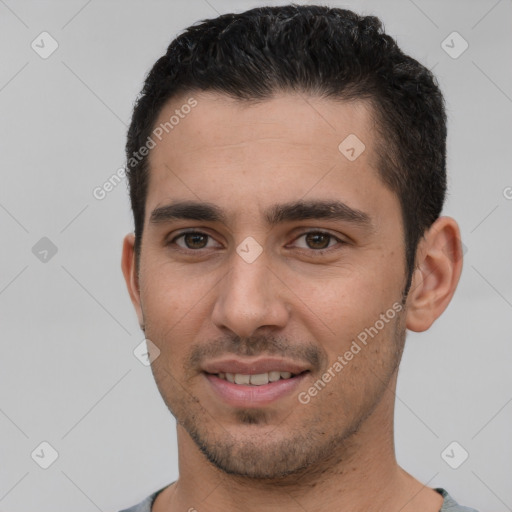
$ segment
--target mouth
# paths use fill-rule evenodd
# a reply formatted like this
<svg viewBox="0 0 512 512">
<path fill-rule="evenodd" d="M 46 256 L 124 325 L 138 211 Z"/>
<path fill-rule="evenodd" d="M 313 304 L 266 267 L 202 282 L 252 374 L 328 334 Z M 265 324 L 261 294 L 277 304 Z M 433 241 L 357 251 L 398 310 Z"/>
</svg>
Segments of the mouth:
<svg viewBox="0 0 512 512">
<path fill-rule="evenodd" d="M 216 374 L 207 374 L 209 375 L 213 375 L 220 379 L 239 385 L 254 386 L 260 386 L 276 382 L 282 380 L 288 380 L 296 377 L 307 371 L 296 373 L 285 371 L 271 370 L 273 371 L 255 374 L 232 373 L 226 372 L 220 372 Z"/>
<path fill-rule="evenodd" d="M 267 380 L 269 376 L 278 377 L 271 372 L 264 374 L 225 374 L 223 378 L 217 374 L 204 373 L 210 389 L 215 400 L 219 400 L 224 404 L 237 408 L 260 408 L 283 400 L 298 392 L 298 388 L 300 384 L 310 372 L 306 371 L 297 374 L 292 374 L 289 372 L 279 372 L 279 378 L 274 381 Z M 228 378 L 233 378 L 233 382 L 229 382 Z M 285 374 L 284 378 L 281 377 L 281 373 Z"/>
<path fill-rule="evenodd" d="M 244 360 L 231 358 L 223 360 L 207 362 L 202 369 L 210 391 L 215 399 L 233 407 L 253 408 L 271 404 L 290 396 L 310 372 L 310 369 L 291 361 L 280 360 L 272 358 L 248 359 Z"/>
</svg>

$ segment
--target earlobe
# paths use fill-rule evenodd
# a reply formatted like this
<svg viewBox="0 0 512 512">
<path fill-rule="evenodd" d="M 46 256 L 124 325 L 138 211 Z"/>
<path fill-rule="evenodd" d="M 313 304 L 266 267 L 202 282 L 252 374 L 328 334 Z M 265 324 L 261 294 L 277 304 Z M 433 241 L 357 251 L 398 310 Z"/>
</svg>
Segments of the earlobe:
<svg viewBox="0 0 512 512">
<path fill-rule="evenodd" d="M 421 332 L 427 330 L 444 311 L 453 297 L 460 278 L 462 267 L 462 247 L 459 228 L 455 220 L 449 217 L 439 217 L 426 233 L 418 246 L 416 267 L 407 301 L 406 327 L 412 331 Z"/>
<path fill-rule="evenodd" d="M 121 266 L 124 277 L 130 297 L 136 311 L 139 321 L 139 325 L 143 326 L 143 318 L 141 306 L 139 281 L 136 271 L 134 243 L 135 245 L 135 237 L 132 232 L 124 237 L 123 244 Z"/>
</svg>

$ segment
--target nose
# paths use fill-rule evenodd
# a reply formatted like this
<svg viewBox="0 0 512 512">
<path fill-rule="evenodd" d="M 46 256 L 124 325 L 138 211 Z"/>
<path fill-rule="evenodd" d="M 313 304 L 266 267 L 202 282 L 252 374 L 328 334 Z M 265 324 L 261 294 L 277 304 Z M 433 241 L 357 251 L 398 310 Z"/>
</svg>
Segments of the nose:
<svg viewBox="0 0 512 512">
<path fill-rule="evenodd" d="M 229 330 L 241 337 L 249 337 L 254 335 L 259 328 L 274 329 L 278 330 L 285 327 L 289 318 L 289 305 L 287 301 L 287 290 L 286 286 L 269 266 L 267 258 L 264 251 L 255 261 L 248 263 L 235 252 L 230 259 L 228 272 L 218 284 L 216 300 L 212 314 L 212 321 L 220 330 Z"/>
</svg>

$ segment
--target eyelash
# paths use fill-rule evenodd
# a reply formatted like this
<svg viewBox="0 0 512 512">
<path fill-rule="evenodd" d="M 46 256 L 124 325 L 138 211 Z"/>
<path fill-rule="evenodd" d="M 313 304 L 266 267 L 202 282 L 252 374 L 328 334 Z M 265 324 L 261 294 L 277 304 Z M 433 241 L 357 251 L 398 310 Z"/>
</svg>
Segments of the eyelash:
<svg viewBox="0 0 512 512">
<path fill-rule="evenodd" d="M 295 241 L 305 236 L 312 234 L 323 235 L 327 236 L 331 240 L 333 239 L 341 245 L 347 245 L 347 243 L 330 233 L 325 231 L 317 230 L 309 230 L 311 231 L 306 231 L 297 236 L 294 240 Z M 176 245 L 176 240 L 177 240 L 191 234 L 202 235 L 212 239 L 214 238 L 207 233 L 194 230 L 190 230 L 181 233 L 166 243 L 167 246 Z M 314 254 L 316 256 L 321 256 L 327 252 L 331 251 L 333 246 L 321 249 L 307 249 L 299 248 L 301 252 L 307 251 Z M 188 253 L 198 253 L 204 250 L 206 248 L 196 249 L 190 249 L 177 246 L 180 251 Z"/>
</svg>

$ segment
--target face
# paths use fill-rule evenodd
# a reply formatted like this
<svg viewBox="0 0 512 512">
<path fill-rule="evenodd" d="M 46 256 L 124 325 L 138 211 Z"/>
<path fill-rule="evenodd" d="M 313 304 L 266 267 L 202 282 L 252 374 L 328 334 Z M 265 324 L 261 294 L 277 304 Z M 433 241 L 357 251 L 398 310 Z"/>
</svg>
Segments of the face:
<svg viewBox="0 0 512 512">
<path fill-rule="evenodd" d="M 405 283 L 403 232 L 399 200 L 378 178 L 370 107 L 362 102 L 345 103 L 284 93 L 257 104 L 242 104 L 223 95 L 203 92 L 175 98 L 163 109 L 155 126 L 165 123 L 192 95 L 198 104 L 163 136 L 149 154 L 150 175 L 138 283 L 132 297 L 147 337 L 161 352 L 151 365 L 160 393 L 179 424 L 210 462 L 228 473 L 263 478 L 275 478 L 315 466 L 344 447 L 382 401 L 385 389 L 396 376 L 405 338 L 402 294 Z M 339 150 L 340 143 L 353 133 L 365 147 L 352 137 Z"/>
</svg>

